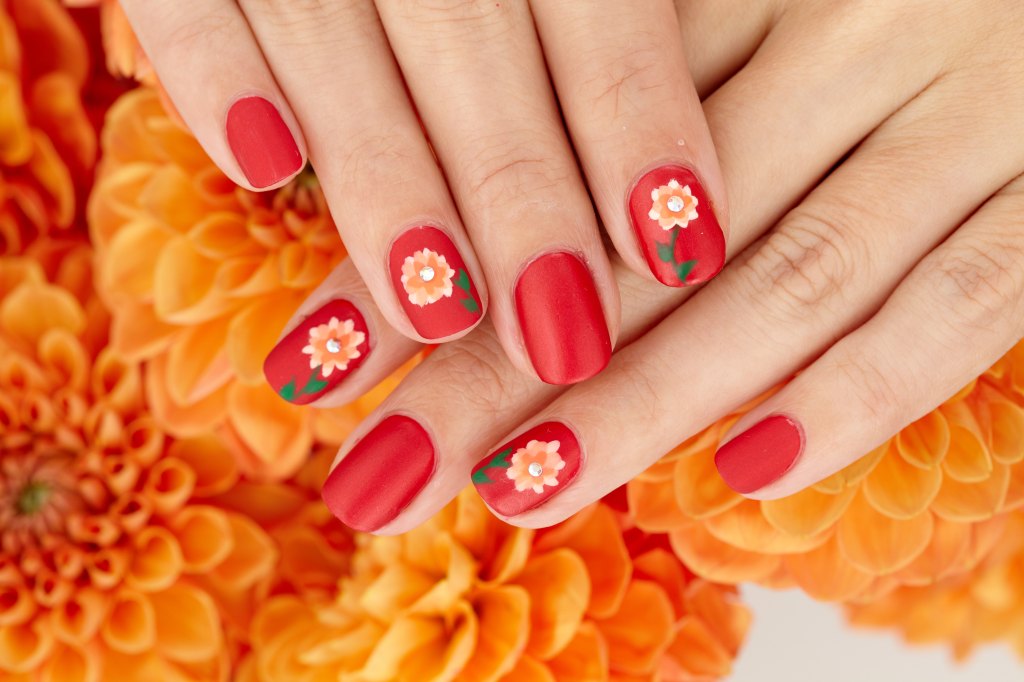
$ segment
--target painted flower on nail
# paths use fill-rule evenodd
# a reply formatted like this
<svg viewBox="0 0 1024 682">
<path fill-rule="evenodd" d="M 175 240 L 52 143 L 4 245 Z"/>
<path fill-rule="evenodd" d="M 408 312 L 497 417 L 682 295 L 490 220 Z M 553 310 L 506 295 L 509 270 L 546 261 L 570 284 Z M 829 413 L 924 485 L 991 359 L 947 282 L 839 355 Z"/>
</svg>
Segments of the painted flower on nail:
<svg viewBox="0 0 1024 682">
<path fill-rule="evenodd" d="M 697 206 L 699 200 L 693 195 L 689 185 L 681 186 L 677 180 L 672 179 L 667 185 L 663 185 L 652 191 L 651 196 L 653 204 L 648 215 L 653 220 L 657 220 L 660 226 L 665 230 L 669 230 L 676 226 L 686 228 L 689 222 L 698 218 Z"/>
<path fill-rule="evenodd" d="M 421 307 L 451 296 L 453 292 L 453 278 L 456 273 L 448 264 L 445 257 L 429 249 L 421 249 L 405 259 L 403 264 L 401 281 L 408 295 L 410 302 Z"/>
<path fill-rule="evenodd" d="M 310 329 L 308 345 L 302 348 L 302 353 L 310 355 L 310 369 L 320 368 L 323 377 L 329 377 L 335 369 L 342 371 L 347 368 L 349 362 L 361 356 L 359 348 L 365 341 L 365 333 L 354 330 L 354 322 L 349 319 L 342 321 L 332 316 L 328 323 L 319 325 Z"/>
<path fill-rule="evenodd" d="M 532 440 L 527 443 L 525 448 L 518 449 L 511 457 L 511 465 L 506 472 L 506 476 L 514 482 L 516 490 L 521 492 L 531 488 L 536 493 L 542 493 L 545 485 L 554 486 L 558 484 L 558 474 L 566 465 L 559 453 L 560 442 L 556 440 L 548 442 Z"/>
</svg>

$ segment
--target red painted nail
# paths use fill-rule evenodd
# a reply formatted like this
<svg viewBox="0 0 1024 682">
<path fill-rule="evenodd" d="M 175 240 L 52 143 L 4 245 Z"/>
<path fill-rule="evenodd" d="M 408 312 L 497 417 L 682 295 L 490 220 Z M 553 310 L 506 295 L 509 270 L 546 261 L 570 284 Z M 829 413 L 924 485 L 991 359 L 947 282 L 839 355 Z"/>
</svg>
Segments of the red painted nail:
<svg viewBox="0 0 1024 682">
<path fill-rule="evenodd" d="M 577 438 L 567 426 L 559 422 L 546 422 L 531 429 L 509 442 L 477 464 L 471 478 L 478 492 L 489 507 L 505 517 L 512 517 L 539 506 L 566 488 L 576 477 L 581 467 L 582 454 Z"/>
<path fill-rule="evenodd" d="M 639 179 L 630 194 L 629 209 L 632 224 L 642 251 L 653 274 L 663 284 L 678 287 L 700 283 L 711 279 L 723 268 L 725 260 L 725 242 L 724 235 L 706 193 L 694 172 L 680 165 L 666 165 L 650 171 Z"/>
<path fill-rule="evenodd" d="M 481 300 L 465 263 L 451 239 L 441 230 L 434 227 L 422 226 L 407 230 L 395 240 L 390 250 L 389 263 L 393 285 L 407 315 L 418 333 L 426 339 L 437 339 L 452 335 L 474 325 L 482 315 Z"/>
<path fill-rule="evenodd" d="M 227 139 L 230 147 L 247 179 L 253 187 L 260 188 L 271 186 L 297 172 L 302 164 L 301 154 L 290 130 L 273 104 L 261 97 L 252 96 L 237 100 L 228 111 L 226 125 Z"/>
<path fill-rule="evenodd" d="M 596 375 L 607 365 L 611 355 L 611 342 L 600 299 L 589 269 L 577 256 L 563 252 L 545 254 L 531 262 L 520 276 L 515 289 L 516 310 L 526 349 L 538 376 L 547 383 L 560 385 L 575 383 Z"/>
<path fill-rule="evenodd" d="M 720 474 L 728 486 L 737 492 L 743 494 L 754 492 L 779 479 L 792 468 L 804 447 L 804 436 L 802 427 L 798 422 L 784 415 L 775 415 L 764 419 L 731 440 L 719 449 L 715 456 L 715 464 Z"/>
<path fill-rule="evenodd" d="M 406 416 L 394 415 L 386 418 L 360 439 L 329 475 L 322 488 L 322 498 L 334 516 L 353 529 L 366 532 L 375 531 L 394 519 L 424 487 L 435 470 L 435 451 L 429 435 L 418 422 Z"/>
<path fill-rule="evenodd" d="M 269 383 L 282 398 L 297 404 L 306 404 L 312 402 L 337 385 L 363 362 L 370 350 L 369 332 L 363 317 L 351 302 L 339 299 L 329 302 L 306 318 L 274 347 L 265 360 L 264 373 Z"/>
</svg>

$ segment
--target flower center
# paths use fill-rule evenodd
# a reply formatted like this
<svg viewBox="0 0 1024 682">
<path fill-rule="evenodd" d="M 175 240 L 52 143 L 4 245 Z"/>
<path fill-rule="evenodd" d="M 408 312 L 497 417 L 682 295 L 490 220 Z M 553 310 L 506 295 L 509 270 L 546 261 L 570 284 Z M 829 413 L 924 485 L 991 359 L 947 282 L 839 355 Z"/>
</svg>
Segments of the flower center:
<svg viewBox="0 0 1024 682">
<path fill-rule="evenodd" d="M 341 350 L 341 346 L 339 341 L 335 338 L 331 338 L 326 341 L 325 347 L 327 351 L 331 353 L 337 353 Z"/>
<path fill-rule="evenodd" d="M 423 282 L 429 282 L 433 280 L 435 276 L 435 270 L 430 266 L 425 266 L 419 270 L 419 276 Z"/>
<path fill-rule="evenodd" d="M 543 472 L 543 466 L 537 462 L 533 462 L 528 465 L 528 472 L 531 476 L 535 477 L 539 477 Z"/>
<path fill-rule="evenodd" d="M 683 210 L 684 206 L 684 201 L 681 197 L 677 196 L 672 196 L 667 202 L 666 204 L 670 211 L 677 213 Z"/>
<path fill-rule="evenodd" d="M 16 500 L 17 514 L 25 516 L 32 515 L 39 512 L 45 505 L 49 499 L 52 492 L 50 486 L 39 482 L 33 482 L 26 485 L 21 491 Z"/>
</svg>

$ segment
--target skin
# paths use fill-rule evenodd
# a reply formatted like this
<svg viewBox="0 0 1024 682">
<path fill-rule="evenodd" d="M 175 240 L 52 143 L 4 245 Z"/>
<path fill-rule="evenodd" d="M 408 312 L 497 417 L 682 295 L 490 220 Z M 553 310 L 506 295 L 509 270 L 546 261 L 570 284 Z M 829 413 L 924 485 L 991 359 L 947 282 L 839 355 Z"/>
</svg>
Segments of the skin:
<svg viewBox="0 0 1024 682">
<path fill-rule="evenodd" d="M 458 342 L 444 345 L 413 371 L 341 448 L 339 461 L 357 439 L 390 413 L 405 413 L 422 423 L 434 440 L 440 463 L 431 481 L 397 518 L 378 532 L 398 533 L 416 526 L 438 510 L 466 485 L 471 468 L 495 446 L 541 422 L 555 419 L 572 426 L 585 453 L 585 466 L 573 483 L 542 506 L 507 521 L 535 528 L 556 523 L 635 476 L 679 442 L 798 371 L 798 377 L 733 427 L 730 439 L 770 413 L 785 413 L 800 421 L 807 435 L 804 453 L 790 472 L 749 496 L 766 500 L 793 493 L 842 468 L 948 398 L 1024 337 L 1024 86 L 1024 6 L 1014 0 L 959 0 L 955 2 L 824 0 L 681 2 L 678 27 L 730 194 L 729 264 L 717 278 L 697 291 L 665 289 L 613 257 L 623 313 L 618 350 L 604 373 L 572 388 L 546 386 L 520 372 L 500 349 L 501 319 L 484 323 Z M 370 297 L 347 263 L 302 306 L 306 312 L 335 295 Z M 379 311 L 366 310 L 378 330 L 378 347 L 393 360 L 375 365 L 382 373 L 412 352 Z M 319 405 L 345 403 L 383 375 L 369 375 L 369 362 Z M 619 92 L 624 102 L 641 93 L 641 79 L 626 78 Z"/>
<path fill-rule="evenodd" d="M 725 227 L 727 206 L 721 172 L 688 67 L 671 0 L 525 3 L 448 0 L 427 3 L 416 0 L 305 2 L 290 0 L 209 0 L 181 3 L 124 0 L 124 8 L 171 98 L 210 156 L 232 180 L 252 190 L 228 146 L 224 128 L 225 113 L 241 93 L 263 95 L 278 107 L 304 154 L 314 166 L 351 257 L 385 320 L 406 337 L 424 342 L 404 313 L 386 268 L 389 245 L 407 228 L 422 224 L 445 226 L 468 264 L 501 344 L 513 365 L 533 376 L 512 302 L 516 280 L 528 262 L 548 251 L 568 251 L 581 256 L 595 279 L 612 341 L 619 332 L 619 295 L 589 193 L 593 193 L 608 233 L 627 265 L 652 278 L 636 242 L 621 200 L 644 167 L 666 159 L 698 167 Z M 435 341 L 450 341 L 465 335 L 468 329 Z"/>
</svg>

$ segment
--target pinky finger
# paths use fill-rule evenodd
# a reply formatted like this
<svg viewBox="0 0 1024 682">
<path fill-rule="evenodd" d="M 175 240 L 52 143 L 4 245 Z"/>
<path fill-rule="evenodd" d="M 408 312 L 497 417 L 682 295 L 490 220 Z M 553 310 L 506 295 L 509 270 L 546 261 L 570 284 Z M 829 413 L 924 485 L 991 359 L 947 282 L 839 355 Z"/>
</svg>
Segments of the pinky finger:
<svg viewBox="0 0 1024 682">
<path fill-rule="evenodd" d="M 122 6 L 174 105 L 207 153 L 223 172 L 237 184 L 250 190 L 267 190 L 282 186 L 305 166 L 306 147 L 297 122 L 269 67 L 249 26 L 234 0 L 197 0 L 190 2 L 154 2 L 150 0 L 122 0 Z"/>
<path fill-rule="evenodd" d="M 948 240 L 920 262 L 872 319 L 845 337 L 782 390 L 739 421 L 716 455 L 716 465 L 725 482 L 736 491 L 754 499 L 773 499 L 792 494 L 840 470 L 946 400 L 994 362 L 1024 336 L 1024 180 L 1023 175 L 990 200 Z"/>
</svg>

